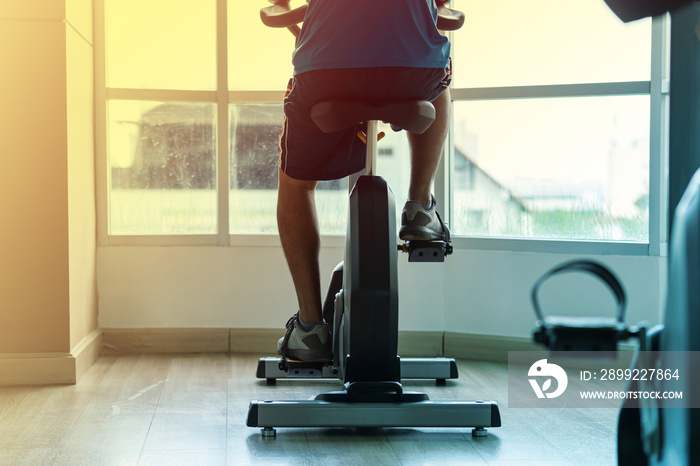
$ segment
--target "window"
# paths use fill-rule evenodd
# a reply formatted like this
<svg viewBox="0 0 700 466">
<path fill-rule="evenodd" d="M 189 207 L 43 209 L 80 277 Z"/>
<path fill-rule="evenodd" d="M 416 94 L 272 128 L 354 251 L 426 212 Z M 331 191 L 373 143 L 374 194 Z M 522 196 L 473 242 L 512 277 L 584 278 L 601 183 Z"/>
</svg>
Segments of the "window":
<svg viewBox="0 0 700 466">
<path fill-rule="evenodd" d="M 663 53 L 649 53 L 663 46 L 663 28 L 653 29 L 649 20 L 623 25 L 603 3 L 567 0 L 505 1 L 495 7 L 488 0 L 454 0 L 453 5 L 466 12 L 467 24 L 453 35 L 453 123 L 444 177 L 439 176 L 436 189 L 455 236 L 659 243 L 664 235 L 648 227 L 659 219 L 664 139 L 657 129 L 664 126 Z M 235 236 L 276 234 L 277 140 L 281 126 L 283 93 L 291 73 L 292 36 L 284 29 L 268 29 L 258 20 L 261 3 L 230 0 L 97 0 L 96 45 L 100 238 L 104 244 L 229 244 Z M 379 169 L 393 189 L 399 209 L 407 194 L 409 167 L 405 135 L 388 130 L 379 147 Z M 347 212 L 347 180 L 321 183 L 316 195 L 323 234 L 344 234 Z"/>
<path fill-rule="evenodd" d="M 467 13 L 466 25 L 453 35 L 453 122 L 450 171 L 451 223 L 454 234 L 475 237 L 637 242 L 646 243 L 661 236 L 656 223 L 650 232 L 650 198 L 660 196 L 657 171 L 663 160 L 664 149 L 650 122 L 664 119 L 663 108 L 661 92 L 664 65 L 659 58 L 652 67 L 652 20 L 623 24 L 603 2 L 544 0 L 523 3 L 516 0 L 500 1 L 497 12 L 488 0 L 456 0 L 453 5 Z M 655 42 L 661 43 L 663 30 L 657 27 Z"/>
</svg>

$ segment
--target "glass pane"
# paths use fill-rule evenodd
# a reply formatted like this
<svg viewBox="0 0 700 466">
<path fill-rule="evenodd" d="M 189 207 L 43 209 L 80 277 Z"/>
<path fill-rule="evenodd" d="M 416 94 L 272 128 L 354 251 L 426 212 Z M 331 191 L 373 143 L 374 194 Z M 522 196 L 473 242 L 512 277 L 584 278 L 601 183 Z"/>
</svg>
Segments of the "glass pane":
<svg viewBox="0 0 700 466">
<path fill-rule="evenodd" d="M 216 90 L 216 0 L 105 0 L 106 55 L 107 87 L 126 88 L 202 90 Z"/>
<path fill-rule="evenodd" d="M 504 0 L 497 2 L 486 0 L 454 0 L 454 7 L 466 13 L 465 26 L 453 34 L 453 59 L 455 87 L 484 87 L 602 82 L 650 80 L 651 19 L 624 24 L 611 11 L 603 1 L 555 0 Z"/>
<path fill-rule="evenodd" d="M 144 101 L 110 101 L 108 107 L 108 156 L 110 171 L 109 212 L 109 233 L 115 235 L 186 234 L 215 234 L 217 230 L 217 216 L 215 146 L 215 104 Z"/>
<path fill-rule="evenodd" d="M 625 96 L 615 97 L 542 99 L 499 101 L 454 102 L 454 154 L 452 184 L 454 198 L 452 227 L 455 234 L 482 236 L 648 241 L 649 147 L 649 96 Z"/>
<path fill-rule="evenodd" d="M 285 90 L 288 81 L 293 71 L 291 62 L 294 45 L 294 37 L 286 28 L 271 28 L 264 26 L 260 19 L 260 9 L 271 4 L 263 2 L 232 0 L 228 2 L 228 27 L 229 89 L 234 90 Z M 293 8 L 303 5 L 303 1 L 297 0 L 290 3 Z"/>
<path fill-rule="evenodd" d="M 232 234 L 276 233 L 277 174 L 278 142 L 282 119 L 282 104 L 246 104 L 230 104 L 231 142 L 230 230 Z M 398 219 L 408 190 L 409 168 L 408 145 L 404 133 L 393 133 L 386 124 L 381 127 L 387 136 L 378 144 L 378 171 L 387 181 L 395 194 Z M 347 179 L 320 182 L 316 191 L 316 201 L 321 233 L 344 235 L 346 231 L 348 198 Z"/>
<path fill-rule="evenodd" d="M 283 116 L 282 103 L 278 104 L 230 104 L 231 140 L 230 209 L 230 229 L 232 234 L 244 234 L 277 233 L 276 209 L 277 199 L 277 181 L 278 140 Z M 347 214 L 347 180 L 319 182 L 316 193 L 316 201 L 320 227 L 322 234 L 344 234 Z"/>
</svg>

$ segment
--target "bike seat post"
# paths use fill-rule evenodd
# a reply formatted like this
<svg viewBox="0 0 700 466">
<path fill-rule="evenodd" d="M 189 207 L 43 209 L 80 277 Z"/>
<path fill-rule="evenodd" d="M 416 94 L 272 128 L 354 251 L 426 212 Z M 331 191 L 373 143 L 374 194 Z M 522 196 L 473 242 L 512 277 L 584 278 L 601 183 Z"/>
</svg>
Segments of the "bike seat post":
<svg viewBox="0 0 700 466">
<path fill-rule="evenodd" d="M 367 123 L 367 139 L 366 156 L 365 175 L 372 176 L 376 173 L 377 155 L 378 150 L 377 148 L 378 120 L 369 120 Z"/>
</svg>

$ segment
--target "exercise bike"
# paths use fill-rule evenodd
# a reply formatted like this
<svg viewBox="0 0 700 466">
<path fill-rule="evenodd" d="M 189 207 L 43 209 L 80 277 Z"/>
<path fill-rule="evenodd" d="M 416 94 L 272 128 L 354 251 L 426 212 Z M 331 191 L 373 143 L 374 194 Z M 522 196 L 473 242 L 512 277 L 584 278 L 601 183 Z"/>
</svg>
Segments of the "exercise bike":
<svg viewBox="0 0 700 466">
<path fill-rule="evenodd" d="M 268 357 L 259 359 L 256 376 L 272 384 L 279 378 L 335 378 L 342 377 L 343 369 L 337 359 L 330 364 L 293 361 L 285 358 Z M 458 377 L 457 363 L 452 358 L 400 358 L 400 375 L 406 379 L 435 379 L 438 384 L 444 383 L 447 379 L 454 379 Z M 261 9 L 261 21 L 270 28 L 286 28 L 297 38 L 300 30 L 297 24 L 303 21 L 307 8 L 306 4 L 294 9 L 290 9 L 289 0 L 279 0 L 271 6 Z M 407 253 L 409 262 L 440 262 L 453 251 L 450 242 L 414 242 L 403 243 L 398 249 L 402 252 Z M 340 263 L 333 272 L 327 290 L 327 294 L 323 304 L 323 316 L 325 321 L 329 323 L 334 335 L 340 335 L 340 329 L 334 327 L 336 295 L 342 291 L 344 263 Z M 458 30 L 464 23 L 464 14 L 456 10 L 452 10 L 442 5 L 438 11 L 438 27 L 447 30 Z M 315 112 L 326 112 L 320 124 L 328 125 L 331 120 L 350 111 L 350 118 L 366 119 L 358 108 L 350 108 L 346 102 L 342 108 L 332 109 L 320 105 Z M 349 190 L 355 185 L 359 175 L 352 175 L 349 181 Z M 403 118 L 402 109 L 398 109 L 392 118 Z M 342 130 L 344 122 L 335 121 L 334 125 Z M 375 166 L 376 162 L 368 159 L 367 166 Z M 339 343 L 336 337 L 334 348 L 339 350 Z M 376 149 L 368 147 L 368 153 Z M 326 128 L 331 132 L 337 128 Z M 359 135 L 366 141 L 367 136 Z M 420 113 L 421 109 L 415 109 Z"/>
<path fill-rule="evenodd" d="M 393 194 L 384 179 L 376 174 L 378 122 L 382 121 L 421 135 L 435 119 L 435 108 L 427 101 L 400 101 L 385 105 L 369 102 L 335 100 L 319 102 L 312 107 L 312 119 L 323 132 L 332 132 L 351 127 L 359 121 L 367 122 L 365 174 L 350 180 L 349 212 L 345 259 L 333 272 L 324 306 L 324 318 L 331 324 L 333 343 L 333 362 L 325 366 L 264 357 L 259 363 L 257 376 L 270 381 L 280 377 L 335 377 L 343 381 L 345 389 L 321 394 L 309 401 L 254 401 L 250 404 L 247 422 L 248 427 L 262 427 L 262 436 L 275 436 L 275 427 L 473 427 L 472 435 L 479 437 L 487 435 L 487 428 L 501 426 L 500 412 L 497 403 L 490 401 L 431 401 L 425 393 L 403 391 L 402 378 L 433 378 L 440 380 L 457 377 L 456 363 L 451 358 L 402 359 L 397 354 L 398 330 L 398 286 L 397 263 L 399 250 L 408 253 L 411 262 L 441 262 L 453 251 L 448 238 L 444 241 L 411 241 L 397 246 L 395 203 Z M 296 23 L 304 19 L 299 8 L 291 11 L 286 0 L 261 11 L 264 24 L 288 28 L 297 36 Z M 462 25 L 464 17 L 450 9 L 448 25 Z"/>
</svg>

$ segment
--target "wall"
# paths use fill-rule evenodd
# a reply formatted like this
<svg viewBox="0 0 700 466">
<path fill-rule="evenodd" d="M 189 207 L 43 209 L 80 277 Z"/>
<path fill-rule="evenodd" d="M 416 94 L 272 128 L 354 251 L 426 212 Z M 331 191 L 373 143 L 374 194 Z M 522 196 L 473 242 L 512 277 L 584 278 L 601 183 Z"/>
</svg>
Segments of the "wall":
<svg viewBox="0 0 700 466">
<path fill-rule="evenodd" d="M 631 324 L 646 321 L 653 325 L 662 322 L 660 313 L 665 298 L 666 258 L 626 256 L 590 256 L 515 252 L 458 250 L 445 266 L 445 288 L 454 292 L 446 293 L 446 328 L 451 332 L 520 337 L 529 337 L 536 321 L 531 302 L 531 290 L 536 281 L 551 268 L 569 260 L 585 258 L 598 261 L 606 265 L 617 275 L 625 290 L 628 300 L 626 321 Z M 580 273 L 568 273 L 551 278 L 541 286 L 539 294 L 542 312 L 546 315 L 594 316 L 615 317 L 616 305 L 613 295 L 599 279 Z"/>
<path fill-rule="evenodd" d="M 93 17 L 92 0 L 67 0 L 66 5 L 66 28 L 67 82 L 66 97 L 68 118 L 67 122 L 69 262 L 70 317 L 70 349 L 75 348 L 97 328 L 96 244 L 94 102 Z"/>
<path fill-rule="evenodd" d="M 2 120 L 0 125 L 3 168 L 0 172 L 0 202 L 3 226 L 0 239 L 0 249 L 2 253 L 0 285 L 2 304 L 0 332 L 0 353 L 52 352 L 69 352 L 68 306 L 69 300 L 67 187 L 66 40 L 66 26 L 63 22 L 63 11 L 59 2 L 31 2 L 9 1 L 1 5 L 0 50 Z"/>
<path fill-rule="evenodd" d="M 3 0 L 0 5 L 0 150 L 2 165 L 0 174 L 0 362 L 10 364 L 14 357 L 23 356 L 21 367 L 27 372 L 36 369 L 24 382 L 40 381 L 43 364 L 70 368 L 74 374 L 57 374 L 55 381 L 68 381 L 75 376 L 75 349 L 95 334 L 97 321 L 95 268 L 94 151 L 92 93 L 92 12 L 90 0 Z M 4 371 L 0 383 L 18 382 L 8 371 Z M 43 361 L 38 367 L 32 362 Z"/>
<path fill-rule="evenodd" d="M 282 252 L 277 245 L 245 248 L 185 247 L 98 247 L 98 284 L 100 291 L 100 326 L 104 328 L 169 328 L 173 327 L 282 328 L 287 318 L 296 310 L 294 293 Z M 549 268 L 579 256 L 493 251 L 458 250 L 443 264 L 410 264 L 400 255 L 400 329 L 408 331 L 451 332 L 528 338 L 535 322 L 530 300 L 530 287 Z M 665 288 L 665 258 L 650 257 L 597 256 L 592 258 L 607 264 L 617 273 L 624 285 L 629 298 L 628 322 L 646 321 L 659 324 Z M 568 274 L 546 283 L 541 289 L 542 306 L 546 313 L 614 316 L 615 311 L 613 296 L 595 279 L 579 274 Z M 322 278 L 324 286 L 334 265 L 343 258 L 342 239 L 326 239 L 322 254 Z"/>
<path fill-rule="evenodd" d="M 100 328 L 193 328 L 210 327 L 245 328 L 283 328 L 289 316 L 297 310 L 294 290 L 281 247 L 271 245 L 248 247 L 98 247 L 98 285 L 100 292 Z M 406 311 L 401 316 L 401 329 L 442 331 L 444 327 L 442 284 L 438 283 L 438 292 L 419 293 L 411 292 L 412 286 L 402 287 L 400 298 Z M 342 259 L 344 251 L 340 237 L 324 241 L 321 254 L 322 288 L 324 292 L 332 270 Z M 403 263 L 398 272 L 401 279 L 417 282 L 419 288 L 430 287 L 436 265 L 413 267 Z"/>
</svg>

